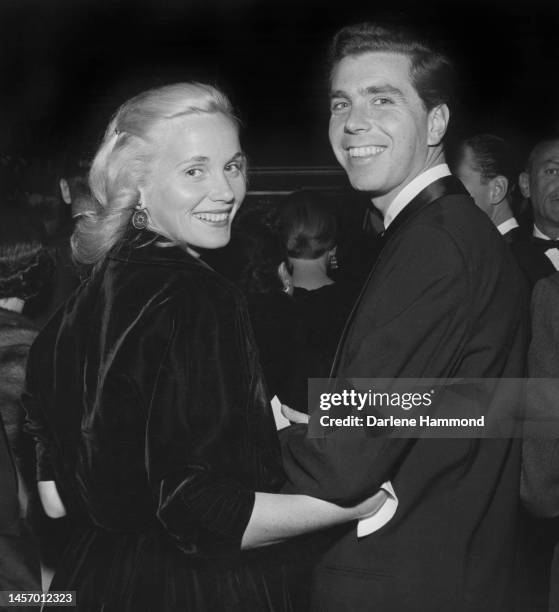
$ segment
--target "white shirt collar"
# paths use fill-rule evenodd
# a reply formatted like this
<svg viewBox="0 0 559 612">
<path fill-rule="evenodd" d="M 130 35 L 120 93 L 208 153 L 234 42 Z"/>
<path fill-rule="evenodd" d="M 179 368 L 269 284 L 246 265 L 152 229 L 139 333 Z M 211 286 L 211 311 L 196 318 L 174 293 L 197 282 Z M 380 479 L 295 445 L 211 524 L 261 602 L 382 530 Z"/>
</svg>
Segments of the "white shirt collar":
<svg viewBox="0 0 559 612">
<path fill-rule="evenodd" d="M 551 238 L 538 229 L 536 225 L 534 223 L 533 230 L 533 237 L 539 238 L 545 240 L 551 240 Z"/>
<path fill-rule="evenodd" d="M 517 220 L 513 216 L 497 226 L 497 230 L 499 231 L 501 235 L 504 235 L 513 229 L 519 227 Z"/>
<path fill-rule="evenodd" d="M 384 226 L 386 230 L 401 211 L 425 188 L 436 180 L 443 177 L 451 174 L 446 162 L 433 167 L 425 171 L 416 177 L 401 190 L 390 204 L 384 217 Z"/>
</svg>

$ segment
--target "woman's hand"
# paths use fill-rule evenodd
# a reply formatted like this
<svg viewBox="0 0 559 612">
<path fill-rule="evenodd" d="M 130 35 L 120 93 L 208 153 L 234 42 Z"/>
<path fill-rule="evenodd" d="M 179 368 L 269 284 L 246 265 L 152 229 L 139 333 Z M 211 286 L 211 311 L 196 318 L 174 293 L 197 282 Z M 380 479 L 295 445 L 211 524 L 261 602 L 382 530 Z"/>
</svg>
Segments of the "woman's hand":
<svg viewBox="0 0 559 612">
<path fill-rule="evenodd" d="M 373 495 L 359 504 L 353 507 L 355 514 L 355 519 L 362 519 L 367 518 L 377 513 L 384 504 L 388 497 L 388 493 L 382 489 L 381 489 Z"/>
</svg>

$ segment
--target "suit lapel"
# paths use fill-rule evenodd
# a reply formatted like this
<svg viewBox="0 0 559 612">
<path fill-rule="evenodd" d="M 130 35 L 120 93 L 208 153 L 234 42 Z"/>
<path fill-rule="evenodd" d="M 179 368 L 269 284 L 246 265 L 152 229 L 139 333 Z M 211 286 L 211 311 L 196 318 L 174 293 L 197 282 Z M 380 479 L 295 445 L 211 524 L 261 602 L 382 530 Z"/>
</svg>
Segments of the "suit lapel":
<svg viewBox="0 0 559 612">
<path fill-rule="evenodd" d="M 373 274 L 382 260 L 388 243 L 411 221 L 430 205 L 444 196 L 455 195 L 469 195 L 461 182 L 452 175 L 449 175 L 436 180 L 421 191 L 396 217 L 380 238 L 379 252 L 376 259 L 347 320 L 338 345 L 329 377 L 334 377 L 338 368 L 343 346 L 355 318 L 356 313 Z"/>
</svg>

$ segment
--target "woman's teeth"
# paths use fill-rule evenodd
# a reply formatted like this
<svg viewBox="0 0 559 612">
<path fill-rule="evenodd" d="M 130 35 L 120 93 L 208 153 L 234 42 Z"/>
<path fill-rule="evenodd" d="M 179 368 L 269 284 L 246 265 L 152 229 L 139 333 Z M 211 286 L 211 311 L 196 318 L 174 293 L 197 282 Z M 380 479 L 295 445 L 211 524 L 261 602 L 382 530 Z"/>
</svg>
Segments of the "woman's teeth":
<svg viewBox="0 0 559 612">
<path fill-rule="evenodd" d="M 220 222 L 228 220 L 229 213 L 196 213 L 194 216 L 198 219 L 205 221 L 214 222 Z"/>
</svg>

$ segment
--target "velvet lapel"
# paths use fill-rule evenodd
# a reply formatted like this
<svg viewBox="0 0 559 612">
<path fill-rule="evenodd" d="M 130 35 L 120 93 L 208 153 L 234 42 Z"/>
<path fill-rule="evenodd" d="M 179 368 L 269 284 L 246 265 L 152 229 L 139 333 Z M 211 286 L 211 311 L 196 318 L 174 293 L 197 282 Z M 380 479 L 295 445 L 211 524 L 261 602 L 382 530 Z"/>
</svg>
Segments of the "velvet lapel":
<svg viewBox="0 0 559 612">
<path fill-rule="evenodd" d="M 386 245 L 413 219 L 429 206 L 442 197 L 452 195 L 469 195 L 460 181 L 453 176 L 449 175 L 436 180 L 421 191 L 397 216 L 380 238 L 379 251 L 369 274 L 347 320 L 338 345 L 329 377 L 334 377 L 338 367 L 343 346 L 348 333 L 354 320 L 357 310 L 368 285 L 377 267 L 382 260 Z"/>
</svg>

